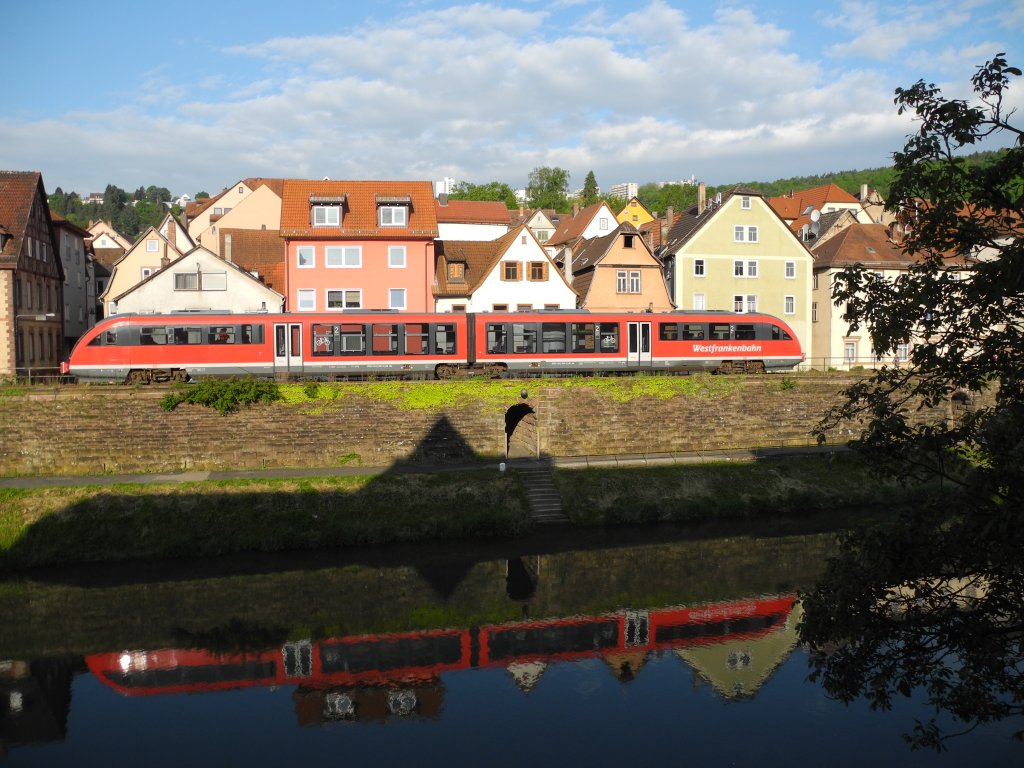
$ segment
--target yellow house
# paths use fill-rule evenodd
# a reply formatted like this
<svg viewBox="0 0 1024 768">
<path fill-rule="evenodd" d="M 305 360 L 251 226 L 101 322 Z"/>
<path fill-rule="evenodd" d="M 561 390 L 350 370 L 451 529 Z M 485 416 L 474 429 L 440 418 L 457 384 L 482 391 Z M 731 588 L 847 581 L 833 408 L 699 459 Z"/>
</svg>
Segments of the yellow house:
<svg viewBox="0 0 1024 768">
<path fill-rule="evenodd" d="M 671 228 L 662 245 L 660 255 L 668 276 L 674 302 L 679 310 L 716 310 L 766 313 L 783 319 L 795 332 L 808 359 L 812 355 L 811 292 L 814 259 L 809 250 L 757 191 L 739 187 L 707 201 L 702 183 L 698 188 L 698 203 L 684 213 Z"/>
<path fill-rule="evenodd" d="M 650 212 L 636 197 L 632 197 L 617 215 L 617 219 L 620 223 L 627 222 L 639 229 L 644 225 L 654 220 L 654 216 Z"/>
<path fill-rule="evenodd" d="M 249 178 L 238 182 L 224 190 L 218 195 L 188 209 L 188 232 L 194 242 L 219 255 L 220 236 L 218 231 L 223 228 L 261 230 L 278 230 L 280 226 L 281 202 L 283 191 L 283 179 Z"/>
</svg>

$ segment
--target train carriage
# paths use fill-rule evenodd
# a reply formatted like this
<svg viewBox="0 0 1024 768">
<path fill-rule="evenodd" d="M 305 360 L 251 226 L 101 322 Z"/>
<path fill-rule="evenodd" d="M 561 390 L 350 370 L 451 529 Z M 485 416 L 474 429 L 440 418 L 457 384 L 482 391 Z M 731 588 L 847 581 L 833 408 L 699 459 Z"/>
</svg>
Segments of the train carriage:
<svg viewBox="0 0 1024 768">
<path fill-rule="evenodd" d="M 375 376 L 451 378 L 462 375 L 609 373 L 645 371 L 751 373 L 792 369 L 805 359 L 798 340 L 784 321 L 769 315 L 702 312 L 612 314 L 581 311 L 547 311 L 506 313 L 425 313 L 371 312 L 320 314 L 246 314 L 196 313 L 115 316 L 96 325 L 76 345 L 62 371 L 84 381 L 123 381 L 139 383 L 221 376 L 282 376 L 324 379 Z"/>
</svg>

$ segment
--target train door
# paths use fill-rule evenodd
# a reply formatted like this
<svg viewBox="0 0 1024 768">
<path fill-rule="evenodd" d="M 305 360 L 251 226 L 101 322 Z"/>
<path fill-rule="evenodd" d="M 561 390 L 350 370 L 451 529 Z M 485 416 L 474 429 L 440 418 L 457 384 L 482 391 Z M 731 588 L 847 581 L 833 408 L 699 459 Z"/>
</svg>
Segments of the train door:
<svg viewBox="0 0 1024 768">
<path fill-rule="evenodd" d="M 300 323 L 281 323 L 274 325 L 275 341 L 275 371 L 297 374 L 302 372 L 302 327 Z"/>
<path fill-rule="evenodd" d="M 651 331 L 652 322 L 628 322 L 628 330 L 627 364 L 651 365 L 652 361 Z"/>
</svg>

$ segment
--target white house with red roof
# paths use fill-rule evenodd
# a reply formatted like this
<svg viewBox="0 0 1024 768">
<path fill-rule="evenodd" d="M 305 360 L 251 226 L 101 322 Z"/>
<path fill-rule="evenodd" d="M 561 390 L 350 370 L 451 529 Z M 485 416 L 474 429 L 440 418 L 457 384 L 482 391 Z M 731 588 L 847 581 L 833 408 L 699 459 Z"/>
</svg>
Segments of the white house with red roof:
<svg viewBox="0 0 1024 768">
<path fill-rule="evenodd" d="M 491 241 L 468 241 L 443 240 L 439 243 L 435 284 L 436 312 L 491 312 L 572 309 L 576 307 L 577 295 L 526 224 L 521 224 L 502 237 Z"/>
<path fill-rule="evenodd" d="M 803 239 L 813 238 L 816 234 L 816 225 L 822 214 L 848 210 L 854 213 L 859 223 L 872 223 L 872 218 L 865 209 L 864 204 L 850 193 L 832 183 L 805 190 L 791 192 L 786 195 L 768 198 L 767 203 L 787 224 L 796 233 Z"/>
<path fill-rule="evenodd" d="M 438 225 L 439 239 L 465 241 L 475 240 L 486 241 L 498 239 L 507 233 L 511 226 L 510 212 L 505 203 L 498 201 L 474 201 L 452 200 L 442 193 L 435 201 L 435 213 Z"/>
</svg>

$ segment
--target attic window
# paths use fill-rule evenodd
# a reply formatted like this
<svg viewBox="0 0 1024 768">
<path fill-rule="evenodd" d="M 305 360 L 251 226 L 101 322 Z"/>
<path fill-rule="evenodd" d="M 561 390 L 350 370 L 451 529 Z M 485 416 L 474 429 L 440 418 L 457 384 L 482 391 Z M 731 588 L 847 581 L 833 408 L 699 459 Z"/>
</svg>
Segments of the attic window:
<svg viewBox="0 0 1024 768">
<path fill-rule="evenodd" d="M 630 249 L 634 248 L 634 237 L 632 234 L 624 235 L 624 248 Z"/>
<path fill-rule="evenodd" d="M 448 262 L 448 278 L 449 282 L 454 282 L 459 283 L 464 282 L 465 268 L 465 264 L 462 262 Z"/>
<path fill-rule="evenodd" d="M 314 205 L 312 208 L 312 220 L 313 226 L 340 226 L 341 222 L 341 205 Z"/>
</svg>

